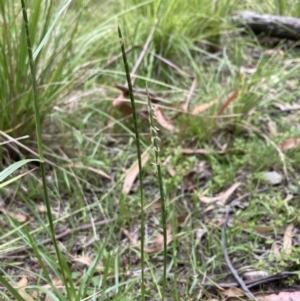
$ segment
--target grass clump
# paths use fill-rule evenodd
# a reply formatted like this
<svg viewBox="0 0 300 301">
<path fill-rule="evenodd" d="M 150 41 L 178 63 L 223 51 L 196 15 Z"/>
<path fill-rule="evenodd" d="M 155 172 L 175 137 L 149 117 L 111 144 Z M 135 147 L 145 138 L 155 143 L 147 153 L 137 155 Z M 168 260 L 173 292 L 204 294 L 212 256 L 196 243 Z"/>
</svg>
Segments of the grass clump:
<svg viewBox="0 0 300 301">
<path fill-rule="evenodd" d="M 220 38 L 226 27 L 225 18 L 230 11 L 232 6 L 232 1 L 225 1 L 221 3 L 211 3 L 201 0 L 195 0 L 188 2 L 171 0 L 163 1 L 158 0 L 141 3 L 135 0 L 126 2 L 126 8 L 133 7 L 139 7 L 130 13 L 125 15 L 123 22 L 130 42 L 135 43 L 140 43 L 145 40 L 148 34 L 148 30 L 157 22 L 156 29 L 153 39 L 153 45 L 154 51 L 164 57 L 173 58 L 187 52 L 194 43 L 201 42 L 213 46 L 218 46 L 220 43 Z M 133 14 L 135 18 L 133 23 Z"/>
<path fill-rule="evenodd" d="M 29 1 L 30 13 L 30 18 L 29 25 L 32 44 L 32 49 L 36 66 L 37 78 L 37 88 L 41 96 L 38 104 L 41 112 L 41 123 L 52 109 L 58 98 L 72 83 L 72 76 L 75 69 L 78 65 L 76 58 L 73 53 L 72 47 L 76 33 L 76 26 L 71 26 L 67 23 L 62 23 L 60 18 L 65 14 L 67 8 L 66 1 L 64 6 L 58 6 L 56 1 L 38 1 Z M 33 104 L 31 100 L 32 94 L 30 71 L 28 67 L 28 62 L 26 38 L 24 27 L 19 27 L 22 20 L 20 2 L 2 1 L 0 6 L 2 18 L 1 23 L 2 28 L 1 33 L 1 43 L 0 62 L 2 67 L 0 73 L 2 85 L 0 94 L 1 106 L 0 112 L 1 116 L 0 130 L 9 133 L 12 137 L 16 137 L 33 134 L 35 129 L 34 112 Z M 56 14 L 56 19 L 52 17 Z"/>
</svg>

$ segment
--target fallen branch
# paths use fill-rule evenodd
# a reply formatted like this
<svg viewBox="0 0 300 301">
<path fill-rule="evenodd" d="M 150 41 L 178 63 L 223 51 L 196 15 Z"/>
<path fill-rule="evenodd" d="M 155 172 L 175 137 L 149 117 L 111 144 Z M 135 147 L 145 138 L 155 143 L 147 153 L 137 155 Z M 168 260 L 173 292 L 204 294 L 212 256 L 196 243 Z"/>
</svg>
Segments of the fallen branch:
<svg viewBox="0 0 300 301">
<path fill-rule="evenodd" d="M 275 37 L 283 39 L 298 40 L 300 39 L 300 18 L 282 16 L 265 14 L 260 14 L 248 11 L 244 11 L 239 13 L 234 19 L 233 21 L 238 25 L 252 30 L 256 35 L 263 34 L 267 35 L 271 37 Z"/>
</svg>

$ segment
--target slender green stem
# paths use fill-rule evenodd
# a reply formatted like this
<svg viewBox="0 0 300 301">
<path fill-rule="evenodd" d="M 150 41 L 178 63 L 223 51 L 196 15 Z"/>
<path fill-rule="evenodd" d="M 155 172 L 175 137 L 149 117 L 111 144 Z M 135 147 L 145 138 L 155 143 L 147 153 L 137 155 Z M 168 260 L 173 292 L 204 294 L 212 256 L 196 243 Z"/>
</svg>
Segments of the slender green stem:
<svg viewBox="0 0 300 301">
<path fill-rule="evenodd" d="M 118 30 L 123 58 L 125 70 L 128 86 L 129 93 L 131 102 L 133 119 L 135 132 L 136 143 L 138 160 L 139 172 L 140 191 L 141 213 L 141 271 L 141 293 L 143 301 L 145 300 L 145 278 L 144 269 L 145 265 L 144 254 L 144 231 L 145 227 L 144 206 L 143 184 L 142 171 L 141 148 L 140 138 L 139 133 L 137 119 L 136 108 L 134 98 L 133 91 L 128 64 L 125 49 L 124 42 L 121 31 L 118 25 Z"/>
<path fill-rule="evenodd" d="M 149 117 L 151 134 L 152 138 L 151 138 L 153 145 L 155 156 L 155 164 L 157 171 L 160 194 L 162 217 L 163 236 L 164 240 L 164 259 L 163 278 L 162 301 L 164 301 L 165 295 L 166 284 L 167 266 L 167 213 L 165 201 L 165 195 L 164 191 L 162 174 L 161 170 L 160 157 L 159 139 L 158 132 L 159 129 L 154 124 L 153 110 L 149 95 L 148 93 L 148 102 Z M 148 92 L 148 87 L 146 91 Z"/>
<path fill-rule="evenodd" d="M 25 0 L 21 0 L 24 24 L 27 44 L 28 53 L 30 69 L 32 90 L 32 94 L 35 120 L 37 140 L 39 157 L 41 162 L 40 164 L 44 195 L 46 208 L 47 208 L 47 215 L 49 222 L 50 230 L 50 234 L 53 244 L 55 248 L 62 274 L 68 297 L 68 300 L 72 300 L 72 297 L 68 294 L 70 294 L 70 290 L 68 288 L 68 282 L 66 276 L 66 272 L 67 264 L 63 259 L 56 240 L 54 228 L 51 208 L 48 195 L 46 178 L 45 165 L 43 154 L 42 138 L 41 131 L 41 122 L 38 104 L 38 98 L 35 63 L 34 64 L 31 42 L 29 30 L 28 20 L 26 8 Z M 76 291 L 75 290 L 72 281 L 69 282 L 72 287 L 72 292 Z"/>
</svg>

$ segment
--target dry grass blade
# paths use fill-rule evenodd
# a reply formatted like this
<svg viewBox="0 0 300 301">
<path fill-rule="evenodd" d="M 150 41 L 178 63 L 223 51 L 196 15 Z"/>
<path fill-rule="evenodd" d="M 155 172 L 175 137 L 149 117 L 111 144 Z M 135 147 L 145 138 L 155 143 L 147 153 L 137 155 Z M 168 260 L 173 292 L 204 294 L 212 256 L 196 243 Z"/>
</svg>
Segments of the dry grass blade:
<svg viewBox="0 0 300 301">
<path fill-rule="evenodd" d="M 198 115 L 203 112 L 207 110 L 217 103 L 218 103 L 219 99 L 217 99 L 219 98 L 215 99 L 208 103 L 202 104 L 193 109 L 192 114 L 194 115 Z"/>
<path fill-rule="evenodd" d="M 103 171 L 102 170 L 87 166 L 85 166 L 80 163 L 71 163 L 73 164 L 69 164 L 68 167 L 80 169 L 86 169 L 99 175 L 108 179 L 112 179 L 111 178 L 108 174 Z"/>
<path fill-rule="evenodd" d="M 291 255 L 292 251 L 292 241 L 294 225 L 293 224 L 289 224 L 291 225 L 288 225 L 285 231 L 283 239 L 283 250 L 284 250 L 286 255 Z"/>
<path fill-rule="evenodd" d="M 189 91 L 188 92 L 185 103 L 182 106 L 182 108 L 183 112 L 187 112 L 189 107 L 189 105 L 195 90 L 197 86 L 197 80 L 198 79 L 194 78 L 191 86 Z"/>
<path fill-rule="evenodd" d="M 174 132 L 178 132 L 178 131 L 171 122 L 171 121 L 167 119 L 163 113 L 161 108 L 157 106 L 154 105 L 154 109 L 153 112 L 160 126 L 161 126 L 165 129 L 173 133 Z"/>
<path fill-rule="evenodd" d="M 132 85 L 134 84 L 135 80 L 135 74 L 136 74 L 139 67 L 146 53 L 154 34 L 158 21 L 159 20 L 156 20 L 154 25 L 152 28 L 151 32 L 150 32 L 145 44 L 144 45 L 143 49 L 135 65 L 133 68 L 131 75 L 131 79 Z"/>
<path fill-rule="evenodd" d="M 218 116 L 220 116 L 230 104 L 232 101 L 236 99 L 240 91 L 239 90 L 235 90 L 237 91 L 233 92 L 225 102 L 221 108 L 218 113 Z"/>
</svg>

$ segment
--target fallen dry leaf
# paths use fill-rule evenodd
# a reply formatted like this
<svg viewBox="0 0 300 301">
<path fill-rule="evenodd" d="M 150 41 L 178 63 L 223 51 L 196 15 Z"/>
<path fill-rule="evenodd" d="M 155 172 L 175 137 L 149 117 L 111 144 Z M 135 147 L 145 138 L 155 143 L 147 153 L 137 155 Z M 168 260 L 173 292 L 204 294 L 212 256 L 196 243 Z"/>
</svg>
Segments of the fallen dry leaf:
<svg viewBox="0 0 300 301">
<path fill-rule="evenodd" d="M 161 208 L 161 200 L 159 199 L 151 203 L 150 207 L 153 209 L 157 209 Z"/>
<path fill-rule="evenodd" d="M 265 50 L 263 53 L 263 54 L 268 56 L 277 55 L 284 56 L 284 51 L 280 49 L 281 50 L 273 49 L 267 49 L 269 50 Z"/>
<path fill-rule="evenodd" d="M 275 241 L 272 245 L 271 252 L 273 253 L 276 260 L 279 261 L 281 258 L 280 250 L 277 243 Z"/>
<path fill-rule="evenodd" d="M 205 149 L 194 149 L 188 148 L 184 148 L 180 151 L 182 151 L 182 154 L 190 155 L 193 154 L 201 154 L 205 155 L 212 154 L 223 154 L 225 153 L 225 149 L 223 150 L 218 151 Z"/>
<path fill-rule="evenodd" d="M 13 211 L 8 211 L 4 209 L 0 209 L 0 213 L 1 211 L 2 213 L 7 215 L 12 218 L 17 220 L 18 222 L 22 224 L 23 223 L 27 222 L 29 219 L 29 217 L 23 214 L 17 213 L 11 212 Z"/>
<path fill-rule="evenodd" d="M 155 246 L 152 248 L 145 247 L 144 250 L 145 253 L 151 254 L 156 253 L 162 250 L 163 250 L 164 244 L 164 239 L 163 235 L 159 233 L 156 237 L 154 243 Z M 140 249 L 140 244 L 136 241 L 132 235 L 128 230 L 124 229 L 123 232 L 129 239 L 135 248 Z M 173 238 L 172 235 L 172 231 L 171 224 L 168 224 L 167 227 L 167 245 L 171 242 Z"/>
<path fill-rule="evenodd" d="M 18 281 L 17 286 L 20 288 L 27 286 L 28 282 L 28 281 L 27 277 L 24 276 Z"/>
<path fill-rule="evenodd" d="M 291 255 L 292 251 L 292 243 L 293 231 L 294 227 L 293 224 L 289 224 L 291 225 L 288 225 L 285 231 L 283 239 L 283 250 L 284 250 L 286 255 Z"/>
<path fill-rule="evenodd" d="M 279 102 L 273 104 L 273 105 L 282 111 L 291 111 L 300 110 L 300 104 L 296 103 L 291 103 L 293 104 L 287 103 L 277 103 Z"/>
<path fill-rule="evenodd" d="M 212 102 L 202 104 L 193 109 L 192 114 L 194 115 L 198 115 L 203 112 L 207 110 L 214 105 L 220 100 L 218 98 L 211 101 Z"/>
<path fill-rule="evenodd" d="M 176 172 L 170 162 L 171 158 L 171 156 L 168 156 L 166 160 L 164 161 L 163 165 L 167 167 L 166 168 L 169 173 L 172 177 L 176 176 Z"/>
<path fill-rule="evenodd" d="M 269 121 L 268 124 L 268 128 L 271 135 L 271 136 L 275 136 L 273 137 L 277 136 L 276 124 L 273 122 Z"/>
<path fill-rule="evenodd" d="M 150 253 L 155 253 L 160 251 L 164 249 L 164 239 L 163 234 L 161 234 L 159 233 L 156 238 L 155 241 L 155 248 L 152 249 Z M 168 245 L 173 239 L 172 234 L 172 229 L 171 224 L 168 224 L 167 227 L 167 240 L 166 244 Z"/>
<path fill-rule="evenodd" d="M 220 294 L 224 296 L 225 297 L 240 297 L 245 296 L 245 294 L 241 289 L 234 287 L 230 287 L 232 288 L 225 289 L 221 291 L 220 290 Z"/>
<path fill-rule="evenodd" d="M 278 294 L 273 294 L 266 296 L 259 296 L 257 297 L 259 301 L 296 301 L 300 300 L 300 292 L 298 291 L 296 292 L 281 292 Z"/>
<path fill-rule="evenodd" d="M 125 194 L 127 194 L 129 193 L 136 178 L 139 172 L 138 160 L 137 159 L 127 171 L 124 180 L 122 192 Z M 142 167 L 144 167 L 148 160 L 150 156 L 149 157 L 148 149 L 142 154 L 141 159 L 142 163 Z"/>
<path fill-rule="evenodd" d="M 77 262 L 82 264 L 88 267 L 89 267 L 93 264 L 94 260 L 92 258 L 84 256 L 85 257 L 81 257 L 73 258 L 72 260 L 73 262 Z M 96 267 L 96 270 L 99 271 L 103 271 L 104 269 L 103 265 L 100 263 L 98 263 Z"/>
<path fill-rule="evenodd" d="M 226 202 L 229 198 L 234 192 L 242 183 L 238 182 L 234 184 L 228 189 L 224 192 L 215 197 L 207 197 L 200 194 L 198 194 L 199 200 L 205 203 L 210 203 L 214 202 L 219 201 L 224 204 L 226 203 Z"/>
<path fill-rule="evenodd" d="M 23 276 L 17 283 L 10 283 L 17 291 L 25 301 L 34 301 L 33 297 L 28 294 L 25 289 L 28 284 L 28 280 L 27 277 Z"/>
<path fill-rule="evenodd" d="M 154 105 L 154 108 L 153 113 L 156 118 L 157 121 L 160 126 L 169 131 L 173 133 L 174 132 L 178 132 L 178 131 L 173 125 L 169 119 L 167 119 L 163 113 L 161 108 L 157 106 Z"/>
<path fill-rule="evenodd" d="M 281 150 L 285 151 L 296 147 L 299 145 L 300 145 L 300 138 L 289 138 L 280 146 Z"/>
<path fill-rule="evenodd" d="M 64 287 L 63 283 L 60 279 L 56 278 L 54 278 L 53 280 L 52 278 L 52 283 L 58 290 L 62 291 Z M 58 299 L 56 297 L 55 299 L 51 297 L 51 295 L 46 294 L 46 298 L 43 300 L 48 301 L 53 301 Z M 50 291 L 52 290 L 51 286 L 48 284 L 49 285 L 45 285 L 42 287 Z"/>
<path fill-rule="evenodd" d="M 230 104 L 232 101 L 236 99 L 239 94 L 240 90 L 237 90 L 231 94 L 222 106 L 217 115 L 220 116 Z"/>
<path fill-rule="evenodd" d="M 203 149 L 197 149 L 183 148 L 182 150 L 182 154 L 203 154 L 205 155 L 213 153 L 211 150 Z"/>
<path fill-rule="evenodd" d="M 94 168 L 89 166 L 86 166 L 81 163 L 72 163 L 68 165 L 68 167 L 82 169 L 86 169 L 90 171 L 98 174 L 108 179 L 112 179 L 111 178 L 108 174 L 103 171 L 99 169 Z"/>
<path fill-rule="evenodd" d="M 131 115 L 132 113 L 132 109 L 125 97 L 123 93 L 121 93 L 113 102 L 113 107 L 117 108 L 120 112 L 122 112 L 124 116 Z"/>
</svg>

